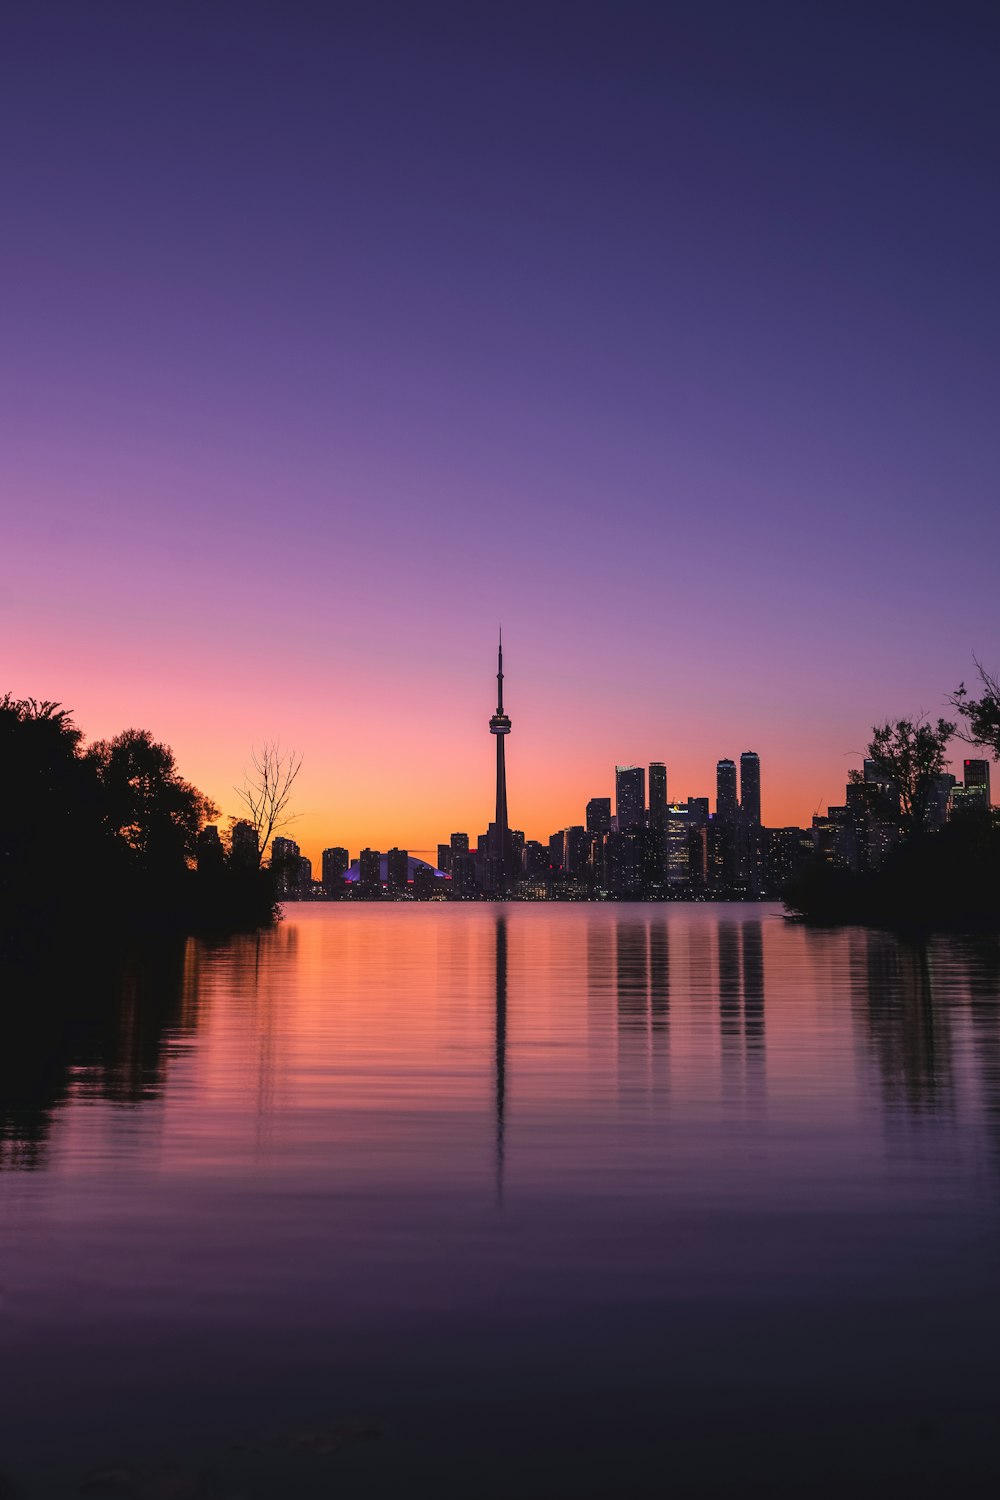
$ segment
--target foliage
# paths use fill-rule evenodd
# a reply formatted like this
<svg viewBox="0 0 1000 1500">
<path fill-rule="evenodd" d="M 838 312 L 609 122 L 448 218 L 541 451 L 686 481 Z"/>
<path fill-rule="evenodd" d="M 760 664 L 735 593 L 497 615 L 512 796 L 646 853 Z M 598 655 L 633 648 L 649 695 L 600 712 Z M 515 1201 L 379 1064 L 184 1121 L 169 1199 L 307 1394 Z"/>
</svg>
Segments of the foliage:
<svg viewBox="0 0 1000 1500">
<path fill-rule="evenodd" d="M 935 724 L 922 720 L 902 719 L 874 726 L 866 755 L 873 762 L 877 779 L 892 786 L 898 792 L 901 824 L 905 829 L 918 829 L 923 826 L 936 777 L 942 774 L 947 763 L 945 751 L 956 727 L 954 723 L 939 718 Z M 860 773 L 853 772 L 851 780 L 862 780 Z"/>
<path fill-rule="evenodd" d="M 172 751 L 145 731 L 132 729 L 86 748 L 68 710 L 53 702 L 13 698 L 9 693 L 0 699 L 0 773 L 5 794 L 0 804 L 0 951 L 36 951 L 71 928 L 83 932 L 113 924 L 124 933 L 181 932 L 251 928 L 272 920 L 273 894 L 267 871 L 234 869 L 228 860 L 209 875 L 192 867 L 198 833 L 217 810 L 206 796 L 179 775 Z"/>
<path fill-rule="evenodd" d="M 85 754 L 94 767 L 103 793 L 104 816 L 109 833 L 127 847 L 137 864 L 185 866 L 195 856 L 197 835 L 206 822 L 218 814 L 218 809 L 203 793 L 179 776 L 171 749 L 154 741 L 148 731 L 128 729 L 109 741 L 95 742 Z"/>
<path fill-rule="evenodd" d="M 997 675 L 989 673 L 979 660 L 974 659 L 982 690 L 982 696 L 977 699 L 970 698 L 964 681 L 950 698 L 952 705 L 965 721 L 967 727 L 961 735 L 967 742 L 990 751 L 995 757 L 1000 758 L 1000 679 Z"/>
</svg>

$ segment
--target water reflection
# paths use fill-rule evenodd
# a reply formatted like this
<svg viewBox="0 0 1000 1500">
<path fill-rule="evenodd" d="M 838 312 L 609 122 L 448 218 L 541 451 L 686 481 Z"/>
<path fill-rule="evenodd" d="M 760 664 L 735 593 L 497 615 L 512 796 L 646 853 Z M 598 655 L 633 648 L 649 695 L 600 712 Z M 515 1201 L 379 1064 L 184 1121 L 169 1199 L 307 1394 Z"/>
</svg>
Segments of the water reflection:
<svg viewBox="0 0 1000 1500">
<path fill-rule="evenodd" d="M 927 945 L 912 946 L 882 932 L 856 930 L 853 937 L 852 967 L 856 975 L 863 964 L 864 1008 L 861 1018 L 880 1072 L 885 1102 L 892 1108 L 902 1105 L 914 1113 L 951 1111 L 954 1097 L 950 1007 L 945 995 L 936 996 L 935 959 Z"/>
<path fill-rule="evenodd" d="M 8 994 L 3 1045 L 0 1049 L 0 1167 L 34 1169 L 45 1165 L 47 1141 L 57 1113 L 73 1101 L 101 1100 L 131 1108 L 160 1097 L 164 1089 L 167 1057 L 171 1043 L 196 1033 L 200 1013 L 199 970 L 201 954 L 197 946 L 168 945 L 127 957 L 91 956 L 83 970 L 60 961 L 5 973 Z"/>
<path fill-rule="evenodd" d="M 506 1084 L 507 1012 L 507 917 L 500 914 L 495 923 L 495 1102 L 496 1124 L 496 1196 L 499 1206 L 503 1203 L 504 1172 Z"/>
</svg>

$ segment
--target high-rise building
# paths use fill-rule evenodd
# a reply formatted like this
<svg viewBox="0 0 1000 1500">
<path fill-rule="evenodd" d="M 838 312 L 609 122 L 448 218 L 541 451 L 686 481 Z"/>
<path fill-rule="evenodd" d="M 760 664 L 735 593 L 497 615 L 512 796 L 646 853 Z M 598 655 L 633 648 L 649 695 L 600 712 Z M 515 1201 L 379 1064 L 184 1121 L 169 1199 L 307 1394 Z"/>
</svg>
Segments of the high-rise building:
<svg viewBox="0 0 1000 1500">
<path fill-rule="evenodd" d="M 586 806 L 586 828 L 589 833 L 608 833 L 611 828 L 611 797 L 597 797 L 589 800 Z"/>
<path fill-rule="evenodd" d="M 667 816 L 667 768 L 664 762 L 654 762 L 649 765 L 648 793 L 649 797 L 649 827 L 661 829 L 665 827 Z"/>
<path fill-rule="evenodd" d="M 409 884 L 409 864 L 408 851 L 393 846 L 386 854 L 386 873 L 388 890 L 392 894 L 401 894 L 406 892 Z"/>
<path fill-rule="evenodd" d="M 321 858 L 322 884 L 326 896 L 335 896 L 343 893 L 344 885 L 344 878 L 350 862 L 348 849 L 336 846 L 323 850 Z"/>
<path fill-rule="evenodd" d="M 359 857 L 359 878 L 358 882 L 359 894 L 363 897 L 370 899 L 378 897 L 382 892 L 381 869 L 381 855 L 379 851 L 368 848 L 361 850 Z"/>
<path fill-rule="evenodd" d="M 574 878 L 582 878 L 586 875 L 591 844 L 586 831 L 582 826 L 575 825 L 563 830 L 563 849 L 561 861 L 565 875 Z"/>
<path fill-rule="evenodd" d="M 437 846 L 437 868 L 444 873 L 450 873 L 452 866 L 452 856 L 453 852 L 450 844 L 440 843 Z"/>
<path fill-rule="evenodd" d="M 287 899 L 297 894 L 300 878 L 299 861 L 301 857 L 301 852 L 297 842 L 286 837 L 278 836 L 271 841 L 270 866 L 274 880 L 275 891 L 279 898 Z"/>
<path fill-rule="evenodd" d="M 664 830 L 664 860 L 666 881 L 670 885 L 687 884 L 691 873 L 691 816 L 689 806 L 679 804 L 668 808 L 668 815 Z"/>
<path fill-rule="evenodd" d="M 511 720 L 504 710 L 503 697 L 502 631 L 499 638 L 497 683 L 498 697 L 496 713 L 490 718 L 490 732 L 496 739 L 496 794 L 495 843 L 490 852 L 493 868 L 491 885 L 495 893 L 503 896 L 507 891 L 512 873 L 510 868 L 511 862 L 505 769 L 505 739 L 511 729 Z"/>
<path fill-rule="evenodd" d="M 645 826 L 646 819 L 645 796 L 645 769 L 640 766 L 616 766 L 616 806 L 618 831 L 623 832 L 635 828 Z"/>
<path fill-rule="evenodd" d="M 980 790 L 982 799 L 986 806 L 991 806 L 990 775 L 990 764 L 988 760 L 982 759 L 966 759 L 963 764 L 965 788 L 970 791 L 974 789 Z"/>
<path fill-rule="evenodd" d="M 760 760 L 756 752 L 744 751 L 740 758 L 740 807 L 743 820 L 748 827 L 761 827 L 761 817 Z"/>
<path fill-rule="evenodd" d="M 233 863 L 244 868 L 256 868 L 259 863 L 259 847 L 256 829 L 249 821 L 241 820 L 234 824 L 231 835 L 231 852 Z"/>
<path fill-rule="evenodd" d="M 470 843 L 468 834 L 461 832 L 453 832 L 450 836 L 450 847 L 453 853 L 465 854 L 469 853 Z"/>
<path fill-rule="evenodd" d="M 719 822 L 727 826 L 735 825 L 737 818 L 737 773 L 735 763 L 730 759 L 724 759 L 717 762 L 717 783 L 716 816 Z"/>
</svg>

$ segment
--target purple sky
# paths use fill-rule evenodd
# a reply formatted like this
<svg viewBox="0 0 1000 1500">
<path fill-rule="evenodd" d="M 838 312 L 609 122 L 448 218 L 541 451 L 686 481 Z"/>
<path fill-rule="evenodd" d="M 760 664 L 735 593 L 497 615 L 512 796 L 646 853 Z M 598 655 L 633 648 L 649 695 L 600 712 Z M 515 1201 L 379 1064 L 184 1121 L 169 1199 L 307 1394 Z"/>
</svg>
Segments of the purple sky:
<svg viewBox="0 0 1000 1500">
<path fill-rule="evenodd" d="M 68 701 L 89 735 L 140 722 L 174 743 L 184 770 L 222 801 L 253 741 L 278 732 L 304 750 L 305 843 L 379 841 L 382 824 L 413 848 L 486 820 L 490 799 L 490 655 L 499 618 L 509 645 L 511 818 L 535 837 L 582 816 L 582 799 L 605 791 L 614 760 L 667 759 L 675 795 L 710 791 L 716 758 L 756 747 L 765 758 L 765 819 L 806 819 L 818 799 L 840 800 L 844 770 L 874 717 L 941 708 L 976 653 L 1000 666 L 998 453 L 1000 12 L 995 4 L 648 4 L 148 5 L 11 3 L 0 16 L 2 238 L 3 688 Z M 399 778 L 399 729 L 417 729 L 424 745 Z"/>
</svg>

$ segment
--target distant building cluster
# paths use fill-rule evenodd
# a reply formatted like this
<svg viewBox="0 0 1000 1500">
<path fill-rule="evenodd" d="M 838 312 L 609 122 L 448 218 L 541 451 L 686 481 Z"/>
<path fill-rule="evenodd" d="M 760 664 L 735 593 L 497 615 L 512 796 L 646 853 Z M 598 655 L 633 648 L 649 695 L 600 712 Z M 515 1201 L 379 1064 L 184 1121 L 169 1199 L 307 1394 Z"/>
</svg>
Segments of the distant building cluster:
<svg viewBox="0 0 1000 1500">
<path fill-rule="evenodd" d="M 813 818 L 811 828 L 761 826 L 761 761 L 753 750 L 717 763 L 714 813 L 707 795 L 670 801 L 666 763 L 616 766 L 614 798 L 597 795 L 586 804 L 584 822 L 557 830 L 543 844 L 508 826 L 504 744 L 512 726 L 503 704 L 502 641 L 498 650 L 497 710 L 488 723 L 496 745 L 496 817 L 472 845 L 468 833 L 456 832 L 437 846 L 436 865 L 395 847 L 385 852 L 364 848 L 355 861 L 343 846 L 324 849 L 319 880 L 294 839 L 274 837 L 269 857 L 278 897 L 285 900 L 490 899 L 758 900 L 776 897 L 814 857 L 854 873 L 878 869 L 900 837 L 900 787 L 880 776 L 875 762 L 866 759 L 862 775 L 847 785 L 844 804 Z M 989 766 L 987 760 L 965 760 L 963 784 L 950 774 L 936 777 L 922 816 L 928 829 L 991 807 Z M 248 823 L 237 823 L 232 832 L 232 857 L 258 861 L 256 835 Z M 216 829 L 206 829 L 198 863 L 223 857 Z"/>
<path fill-rule="evenodd" d="M 826 814 L 813 816 L 811 832 L 813 845 L 819 857 L 836 867 L 856 873 L 878 870 L 901 837 L 899 786 L 881 776 L 875 762 L 866 758 L 861 779 L 847 784 L 844 804 L 828 807 Z M 922 819 L 925 829 L 940 829 L 953 820 L 988 812 L 991 808 L 990 763 L 984 759 L 966 759 L 963 764 L 964 782 L 945 772 L 933 778 Z"/>
</svg>

